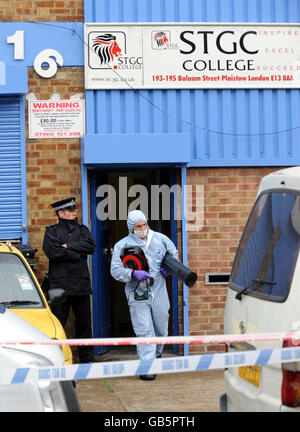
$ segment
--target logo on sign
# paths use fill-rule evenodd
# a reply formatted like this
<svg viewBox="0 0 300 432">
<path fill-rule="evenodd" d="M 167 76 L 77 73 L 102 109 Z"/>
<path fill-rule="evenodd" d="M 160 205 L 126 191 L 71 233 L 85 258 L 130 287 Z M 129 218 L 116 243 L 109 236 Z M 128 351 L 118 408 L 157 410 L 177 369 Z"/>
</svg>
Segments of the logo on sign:
<svg viewBox="0 0 300 432">
<path fill-rule="evenodd" d="M 120 55 L 126 53 L 126 35 L 122 32 L 104 32 L 102 33 L 96 32 L 89 33 L 90 45 L 89 59 L 90 67 L 96 69 L 108 69 L 112 68 L 117 69 L 117 60 Z"/>
<path fill-rule="evenodd" d="M 156 49 L 164 49 L 166 46 L 169 40 L 166 34 L 166 32 L 160 31 L 162 32 L 158 32 L 154 33 L 153 37 L 154 41 L 154 46 L 155 44 Z M 170 39 L 170 36 L 169 37 Z"/>
<path fill-rule="evenodd" d="M 171 36 L 170 31 L 154 31 L 156 32 L 152 32 L 152 49 L 157 50 L 161 50 L 178 49 L 178 44 L 176 43 L 172 43 L 171 40 Z"/>
</svg>

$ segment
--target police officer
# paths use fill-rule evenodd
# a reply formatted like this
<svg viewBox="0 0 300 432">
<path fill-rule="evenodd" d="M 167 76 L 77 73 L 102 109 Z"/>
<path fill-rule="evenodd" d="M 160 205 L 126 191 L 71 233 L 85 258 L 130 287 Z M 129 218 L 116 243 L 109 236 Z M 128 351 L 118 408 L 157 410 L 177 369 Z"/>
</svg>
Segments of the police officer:
<svg viewBox="0 0 300 432">
<path fill-rule="evenodd" d="M 58 223 L 47 227 L 45 232 L 43 244 L 43 250 L 49 260 L 49 269 L 48 273 L 49 289 L 58 288 L 63 288 L 66 292 L 67 298 L 65 302 L 52 306 L 52 311 L 60 321 L 64 327 L 66 323 L 71 306 L 73 311 L 75 319 L 75 338 L 91 338 L 92 334 L 90 300 L 91 286 L 89 272 L 87 264 L 87 255 L 93 254 L 95 247 L 95 242 L 89 230 L 86 226 L 79 224 L 77 218 L 77 208 L 75 204 L 75 198 L 71 197 L 51 204 L 58 217 Z M 80 363 L 85 363 L 93 361 L 93 346 L 78 346 L 78 355 Z"/>
</svg>

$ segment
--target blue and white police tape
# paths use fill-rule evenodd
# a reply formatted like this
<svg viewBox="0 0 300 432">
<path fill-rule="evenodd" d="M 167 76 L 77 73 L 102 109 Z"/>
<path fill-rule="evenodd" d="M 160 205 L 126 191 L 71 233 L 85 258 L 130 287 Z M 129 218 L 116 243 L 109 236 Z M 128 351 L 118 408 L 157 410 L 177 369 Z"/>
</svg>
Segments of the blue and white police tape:
<svg viewBox="0 0 300 432">
<path fill-rule="evenodd" d="M 65 381 L 120 377 L 144 375 L 149 374 L 160 374 L 199 371 L 246 366 L 300 362 L 300 347 L 290 347 L 292 348 L 269 349 L 212 354 L 208 354 L 188 356 L 170 357 L 148 360 L 134 360 L 107 362 L 101 362 L 61 366 L 37 367 L 25 367 L 12 370 L 1 371 L 0 384 L 17 384 L 29 382 L 36 380 Z"/>
</svg>

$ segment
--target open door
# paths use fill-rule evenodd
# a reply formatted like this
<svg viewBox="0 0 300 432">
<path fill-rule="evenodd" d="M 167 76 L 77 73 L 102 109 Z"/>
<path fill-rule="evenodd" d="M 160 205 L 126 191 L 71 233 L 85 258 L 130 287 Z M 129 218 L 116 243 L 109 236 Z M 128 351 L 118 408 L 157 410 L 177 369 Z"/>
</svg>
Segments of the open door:
<svg viewBox="0 0 300 432">
<path fill-rule="evenodd" d="M 92 259 L 92 287 L 93 291 L 92 300 L 93 307 L 92 311 L 93 315 L 93 338 L 106 338 L 111 336 L 110 295 L 109 283 L 110 273 L 110 266 L 109 227 L 109 220 L 102 221 L 97 218 L 96 211 L 100 198 L 96 197 L 96 192 L 99 185 L 103 184 L 107 184 L 107 174 L 95 171 L 91 174 L 91 195 L 90 199 L 91 203 L 91 220 L 92 232 L 96 242 L 96 250 Z M 94 355 L 102 354 L 110 348 L 106 346 L 94 346 Z"/>
<path fill-rule="evenodd" d="M 149 200 L 148 204 L 149 210 L 151 202 L 150 191 L 152 185 L 168 184 L 172 181 L 169 170 L 158 170 L 114 171 L 95 171 L 90 175 L 91 193 L 90 199 L 91 205 L 91 216 L 92 230 L 96 243 L 96 251 L 93 256 L 92 276 L 93 280 L 93 331 L 94 337 L 135 337 L 131 322 L 130 315 L 124 288 L 124 284 L 113 279 L 110 274 L 110 264 L 113 248 L 116 242 L 128 235 L 127 220 L 127 209 L 135 198 L 128 195 L 132 185 L 140 185 L 149 191 Z M 96 197 L 98 186 L 108 185 L 115 191 L 113 195 L 116 200 L 115 217 L 101 221 L 97 218 L 96 211 L 98 205 L 103 198 Z M 169 335 L 178 335 L 178 314 L 177 281 L 168 277 L 167 286 L 171 306 L 169 324 Z M 151 228 L 156 231 L 162 232 L 171 238 L 176 244 L 177 233 L 175 220 L 153 220 L 149 217 L 148 221 Z M 120 209 L 119 198 L 123 194 L 127 194 L 126 209 Z M 95 355 L 108 351 L 110 347 L 96 347 L 95 348 Z M 120 179 L 126 178 L 126 190 L 120 186 Z M 122 212 L 123 217 L 119 217 Z"/>
</svg>

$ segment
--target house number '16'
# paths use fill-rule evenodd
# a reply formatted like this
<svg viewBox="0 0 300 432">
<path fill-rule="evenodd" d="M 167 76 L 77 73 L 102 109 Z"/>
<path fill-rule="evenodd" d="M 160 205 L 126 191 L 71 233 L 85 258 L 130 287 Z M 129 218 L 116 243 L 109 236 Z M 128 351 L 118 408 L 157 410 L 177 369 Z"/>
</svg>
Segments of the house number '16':
<svg viewBox="0 0 300 432">
<path fill-rule="evenodd" d="M 44 78 L 49 78 L 55 75 L 57 71 L 57 66 L 63 66 L 63 58 L 61 54 L 54 49 L 46 49 L 42 51 L 35 57 L 33 66 L 37 74 Z M 7 37 L 7 44 L 14 44 L 14 59 L 19 60 L 24 60 L 24 31 L 18 30 L 12 35 Z"/>
</svg>

